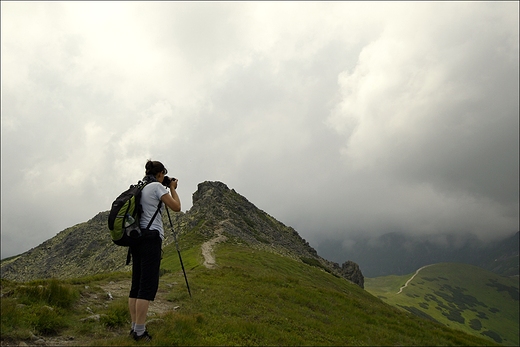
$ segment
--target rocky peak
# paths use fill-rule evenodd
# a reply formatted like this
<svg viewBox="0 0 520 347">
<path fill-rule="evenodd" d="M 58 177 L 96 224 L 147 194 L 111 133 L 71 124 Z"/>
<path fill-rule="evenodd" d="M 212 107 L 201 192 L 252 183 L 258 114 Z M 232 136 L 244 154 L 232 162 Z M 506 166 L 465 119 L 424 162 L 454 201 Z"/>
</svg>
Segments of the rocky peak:
<svg viewBox="0 0 520 347">
<path fill-rule="evenodd" d="M 364 278 L 357 264 L 350 261 L 345 263 L 340 267 L 338 263 L 331 262 L 320 257 L 315 249 L 292 228 L 285 225 L 258 208 L 234 190 L 227 187 L 224 183 L 206 181 L 198 185 L 198 189 L 193 195 L 193 206 L 187 214 L 189 218 L 193 219 L 191 225 L 203 225 L 198 231 L 211 235 L 218 230 L 240 239 L 254 247 L 265 249 L 309 263 L 316 264 L 325 270 L 349 280 L 364 288 Z"/>
<path fill-rule="evenodd" d="M 206 182 L 199 183 L 197 191 L 193 193 L 193 197 L 192 199 L 193 205 L 197 204 L 200 200 L 211 199 L 219 200 L 223 198 L 224 194 L 230 191 L 226 184 L 216 181 L 204 181 Z"/>
</svg>

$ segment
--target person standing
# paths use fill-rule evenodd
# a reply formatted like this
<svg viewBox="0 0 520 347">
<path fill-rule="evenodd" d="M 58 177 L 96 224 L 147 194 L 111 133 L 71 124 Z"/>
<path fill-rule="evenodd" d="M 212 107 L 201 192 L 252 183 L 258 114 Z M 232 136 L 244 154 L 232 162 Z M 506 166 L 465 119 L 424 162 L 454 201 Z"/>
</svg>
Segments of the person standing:
<svg viewBox="0 0 520 347">
<path fill-rule="evenodd" d="M 152 337 L 146 329 L 146 319 L 150 301 L 154 300 L 158 289 L 160 266 L 162 251 L 162 242 L 164 238 L 164 230 L 161 216 L 165 205 L 175 212 L 181 211 L 181 203 L 176 190 L 179 180 L 166 176 L 167 170 L 161 162 L 148 160 L 145 165 L 145 175 L 144 180 L 149 183 L 142 189 L 141 200 L 142 210 L 140 224 L 142 234 L 138 242 L 129 247 L 133 259 L 132 270 L 132 281 L 128 304 L 132 322 L 132 326 L 130 334 L 135 340 L 151 341 Z M 169 192 L 165 187 L 169 187 Z"/>
</svg>

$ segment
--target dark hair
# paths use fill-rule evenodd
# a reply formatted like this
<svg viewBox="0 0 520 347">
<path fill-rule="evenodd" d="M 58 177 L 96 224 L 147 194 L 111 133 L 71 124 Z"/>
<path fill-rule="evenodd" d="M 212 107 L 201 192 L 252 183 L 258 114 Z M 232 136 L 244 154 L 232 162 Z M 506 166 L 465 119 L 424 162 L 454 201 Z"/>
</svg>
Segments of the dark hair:
<svg viewBox="0 0 520 347">
<path fill-rule="evenodd" d="M 154 161 L 148 160 L 146 164 L 145 165 L 146 172 L 144 173 L 147 175 L 153 175 L 154 177 L 158 174 L 162 172 L 165 174 L 168 172 L 162 163 L 158 161 Z"/>
</svg>

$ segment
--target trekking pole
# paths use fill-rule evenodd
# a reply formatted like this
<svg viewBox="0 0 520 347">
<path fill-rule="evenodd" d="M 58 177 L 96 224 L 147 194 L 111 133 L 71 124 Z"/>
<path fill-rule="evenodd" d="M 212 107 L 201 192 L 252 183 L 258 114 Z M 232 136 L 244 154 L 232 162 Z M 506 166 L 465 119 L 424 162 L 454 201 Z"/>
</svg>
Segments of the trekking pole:
<svg viewBox="0 0 520 347">
<path fill-rule="evenodd" d="M 183 272 L 190 298 L 192 297 L 187 277 L 183 263 L 180 252 L 178 243 L 176 237 L 175 230 L 174 232 L 173 226 L 168 209 L 166 206 L 166 208 L 167 212 L 174 239 L 180 262 Z"/>
</svg>

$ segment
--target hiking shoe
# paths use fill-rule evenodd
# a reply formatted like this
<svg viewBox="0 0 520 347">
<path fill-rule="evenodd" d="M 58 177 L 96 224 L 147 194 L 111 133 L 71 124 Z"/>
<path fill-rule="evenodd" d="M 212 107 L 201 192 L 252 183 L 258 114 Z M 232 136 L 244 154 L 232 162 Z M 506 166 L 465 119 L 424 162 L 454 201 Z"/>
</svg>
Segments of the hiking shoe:
<svg viewBox="0 0 520 347">
<path fill-rule="evenodd" d="M 134 330 L 133 337 L 135 341 L 150 341 L 152 340 L 152 336 L 146 331 L 141 335 L 139 337 L 135 331 Z"/>
<path fill-rule="evenodd" d="M 129 336 L 133 338 L 134 333 L 134 329 L 131 329 L 129 335 Z"/>
</svg>

